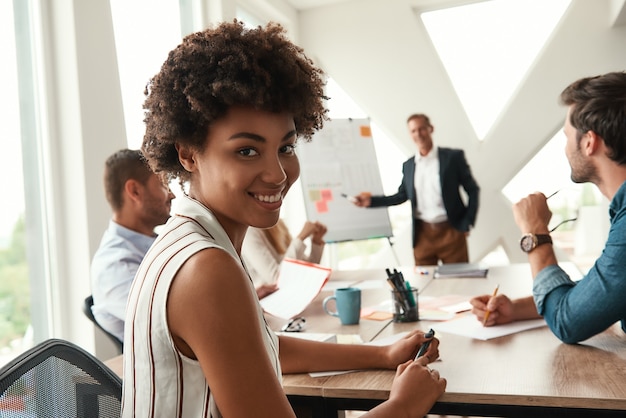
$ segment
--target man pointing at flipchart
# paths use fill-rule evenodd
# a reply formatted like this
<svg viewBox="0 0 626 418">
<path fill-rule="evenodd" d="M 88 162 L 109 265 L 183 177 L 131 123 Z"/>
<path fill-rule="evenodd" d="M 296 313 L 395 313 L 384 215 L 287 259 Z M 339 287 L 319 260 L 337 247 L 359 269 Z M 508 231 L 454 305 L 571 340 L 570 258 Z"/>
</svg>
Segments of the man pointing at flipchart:
<svg viewBox="0 0 626 418">
<path fill-rule="evenodd" d="M 432 135 L 434 128 L 425 114 L 412 114 L 407 121 L 409 132 L 417 147 L 417 154 L 403 163 L 403 179 L 397 193 L 389 196 L 373 195 L 367 191 L 355 196 L 354 204 L 361 207 L 383 207 L 401 204 L 410 199 L 413 213 L 413 241 L 415 265 L 436 265 L 440 261 L 444 263 L 469 262 L 467 236 L 476 219 L 479 203 L 479 187 L 472 175 L 463 150 L 433 146 Z M 460 193 L 461 186 L 468 195 L 466 206 Z"/>
</svg>

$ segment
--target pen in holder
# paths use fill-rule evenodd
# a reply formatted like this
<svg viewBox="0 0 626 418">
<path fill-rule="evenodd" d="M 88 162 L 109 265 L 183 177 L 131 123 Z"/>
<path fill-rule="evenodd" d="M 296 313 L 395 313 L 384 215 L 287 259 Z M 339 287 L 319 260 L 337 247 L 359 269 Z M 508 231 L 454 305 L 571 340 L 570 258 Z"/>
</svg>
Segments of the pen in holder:
<svg viewBox="0 0 626 418">
<path fill-rule="evenodd" d="M 417 289 L 410 286 L 409 282 L 405 281 L 402 273 L 395 268 L 392 272 L 388 267 L 386 270 L 387 276 L 387 280 L 392 289 L 392 301 L 394 306 L 393 321 L 396 322 L 413 322 L 419 320 L 418 297 Z"/>
<path fill-rule="evenodd" d="M 397 290 L 392 290 L 391 293 L 394 307 L 393 318 L 393 322 L 414 322 L 419 320 L 418 297 L 418 292 L 416 288 L 408 287 L 407 289 Z"/>
</svg>

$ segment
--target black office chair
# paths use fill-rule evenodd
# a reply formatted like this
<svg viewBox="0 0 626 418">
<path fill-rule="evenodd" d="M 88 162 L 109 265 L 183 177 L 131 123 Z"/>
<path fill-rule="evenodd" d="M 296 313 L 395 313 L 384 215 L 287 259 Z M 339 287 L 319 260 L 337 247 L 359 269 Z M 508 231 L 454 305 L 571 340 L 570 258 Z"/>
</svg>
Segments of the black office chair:
<svg viewBox="0 0 626 418">
<path fill-rule="evenodd" d="M 98 359 L 83 349 L 67 341 L 56 339 L 49 339 L 22 354 L 0 369 L 0 415 L 15 418 L 41 417 L 48 418 L 64 417 L 91 418 L 95 417 L 110 418 L 119 418 L 121 414 L 122 380 L 111 370 Z"/>
<path fill-rule="evenodd" d="M 93 315 L 91 308 L 93 304 L 93 296 L 89 295 L 84 301 L 82 308 L 84 314 L 95 324 L 97 328 L 103 331 L 115 345 L 118 351 L 118 354 L 122 354 L 123 350 L 123 342 L 118 339 L 117 337 L 106 330 L 98 323 Z"/>
</svg>

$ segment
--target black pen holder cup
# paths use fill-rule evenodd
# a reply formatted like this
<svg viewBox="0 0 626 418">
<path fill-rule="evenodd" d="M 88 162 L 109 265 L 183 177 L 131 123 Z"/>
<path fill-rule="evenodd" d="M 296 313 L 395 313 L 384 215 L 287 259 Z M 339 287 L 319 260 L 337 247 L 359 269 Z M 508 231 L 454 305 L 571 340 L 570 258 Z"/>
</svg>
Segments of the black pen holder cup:
<svg viewBox="0 0 626 418">
<path fill-rule="evenodd" d="M 418 291 L 415 287 L 410 289 L 400 291 L 394 290 L 391 291 L 392 300 L 394 308 L 393 313 L 393 322 L 412 322 L 419 321 L 418 295 Z"/>
</svg>

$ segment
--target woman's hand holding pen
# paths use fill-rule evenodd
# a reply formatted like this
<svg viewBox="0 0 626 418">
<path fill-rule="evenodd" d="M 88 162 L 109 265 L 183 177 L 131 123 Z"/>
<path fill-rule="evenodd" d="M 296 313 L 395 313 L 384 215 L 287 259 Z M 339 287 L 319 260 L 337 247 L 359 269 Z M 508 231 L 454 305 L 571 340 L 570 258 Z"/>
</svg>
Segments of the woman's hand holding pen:
<svg viewBox="0 0 626 418">
<path fill-rule="evenodd" d="M 439 349 L 438 351 L 439 341 L 437 338 L 429 338 L 425 337 L 425 332 L 420 330 L 414 330 L 393 344 L 387 346 L 388 368 L 394 369 L 399 364 L 403 363 L 410 359 L 413 360 L 419 348 L 428 341 L 432 341 L 431 342 L 423 357 L 425 357 L 428 363 L 437 360 L 439 357 Z"/>
<path fill-rule="evenodd" d="M 483 295 L 475 297 L 470 300 L 470 304 L 472 305 L 472 313 L 476 316 L 479 321 L 484 323 L 484 326 L 493 326 L 493 325 L 509 323 L 515 321 L 515 308 L 513 303 L 505 294 L 499 294 L 495 295 Z M 486 322 L 484 317 L 488 315 Z"/>
<path fill-rule="evenodd" d="M 445 391 L 447 383 L 446 379 L 442 378 L 437 370 L 429 368 L 428 364 L 439 357 L 438 347 L 440 342 L 435 338 L 426 338 L 423 331 L 415 330 L 391 345 L 387 346 L 387 353 L 390 363 L 396 370 L 388 401 L 371 411 L 382 416 L 393 416 L 424 417 L 428 413 L 428 409 Z M 430 342 L 426 354 L 414 361 L 413 358 L 420 347 L 428 341 Z M 423 401 L 418 403 L 414 400 L 419 399 Z"/>
<path fill-rule="evenodd" d="M 428 360 L 424 357 L 414 361 L 408 361 L 398 366 L 396 372 L 392 385 L 388 402 L 380 409 L 381 415 L 390 416 L 424 417 L 428 414 L 428 406 L 433 404 L 445 391 L 447 383 L 446 379 L 441 377 L 438 371 L 428 368 Z M 424 402 L 415 402 L 416 398 Z"/>
</svg>

